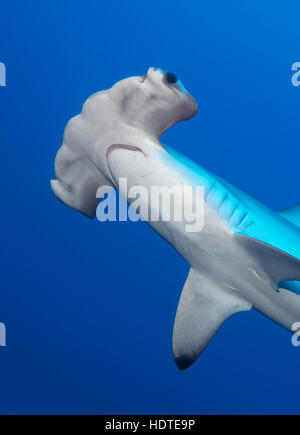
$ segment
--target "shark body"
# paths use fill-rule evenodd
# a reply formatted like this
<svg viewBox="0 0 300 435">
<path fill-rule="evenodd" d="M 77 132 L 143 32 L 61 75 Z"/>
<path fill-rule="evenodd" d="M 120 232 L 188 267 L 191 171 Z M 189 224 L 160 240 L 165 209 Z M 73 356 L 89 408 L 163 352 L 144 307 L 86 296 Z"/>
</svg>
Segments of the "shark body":
<svg viewBox="0 0 300 435">
<path fill-rule="evenodd" d="M 99 185 L 119 189 L 119 178 L 126 178 L 129 187 L 142 186 L 149 191 L 153 185 L 164 186 L 187 185 L 204 187 L 204 228 L 198 232 L 186 232 L 183 222 L 148 221 L 150 225 L 176 249 L 192 267 L 182 292 L 176 316 L 173 334 L 173 353 L 177 365 L 181 370 L 189 367 L 200 354 L 225 320 L 234 313 L 255 308 L 287 329 L 292 330 L 293 324 L 300 321 L 300 230 L 300 207 L 295 206 L 281 213 L 276 213 L 230 184 L 203 168 L 169 147 L 161 145 L 159 138 L 165 130 L 180 120 L 188 120 L 197 113 L 197 107 L 195 101 L 173 74 L 151 68 L 145 76 L 124 80 L 105 93 L 98 94 L 87 102 L 81 115 L 73 119 L 66 130 L 64 143 L 56 158 L 56 180 L 52 180 L 52 188 L 57 197 L 71 207 L 82 212 L 90 217 L 94 217 L 97 204 L 96 192 Z"/>
</svg>

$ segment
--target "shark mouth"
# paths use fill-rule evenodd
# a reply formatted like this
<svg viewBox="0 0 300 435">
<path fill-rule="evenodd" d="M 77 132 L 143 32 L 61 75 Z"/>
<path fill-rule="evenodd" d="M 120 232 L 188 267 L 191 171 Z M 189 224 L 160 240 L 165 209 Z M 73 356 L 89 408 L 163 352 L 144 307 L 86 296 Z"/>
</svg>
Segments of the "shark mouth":
<svg viewBox="0 0 300 435">
<path fill-rule="evenodd" d="M 141 152 L 146 156 L 146 154 L 139 148 L 135 146 L 128 145 L 122 144 L 114 144 L 110 146 L 109 147 L 106 152 L 106 157 L 107 159 L 109 155 L 113 150 L 118 149 L 125 149 L 127 150 Z"/>
</svg>

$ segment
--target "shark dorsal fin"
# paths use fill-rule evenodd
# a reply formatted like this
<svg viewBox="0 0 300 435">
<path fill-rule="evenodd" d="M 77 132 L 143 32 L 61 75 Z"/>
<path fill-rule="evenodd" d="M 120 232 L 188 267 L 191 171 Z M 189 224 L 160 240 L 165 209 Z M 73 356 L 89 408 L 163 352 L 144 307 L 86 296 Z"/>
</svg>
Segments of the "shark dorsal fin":
<svg viewBox="0 0 300 435">
<path fill-rule="evenodd" d="M 192 268 L 191 269 L 184 287 L 177 310 L 173 333 L 173 354 L 178 368 L 182 370 L 188 368 L 198 357 L 226 319 L 237 312 L 250 310 L 252 305 L 242 298 L 239 294 L 232 291 L 224 290 L 215 283 Z"/>
</svg>

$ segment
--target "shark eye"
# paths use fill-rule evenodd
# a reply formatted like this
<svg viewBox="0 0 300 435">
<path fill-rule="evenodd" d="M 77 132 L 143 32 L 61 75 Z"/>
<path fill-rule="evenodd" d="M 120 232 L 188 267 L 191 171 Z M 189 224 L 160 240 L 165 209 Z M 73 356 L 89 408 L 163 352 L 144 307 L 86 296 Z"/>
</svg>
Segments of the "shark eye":
<svg viewBox="0 0 300 435">
<path fill-rule="evenodd" d="M 164 77 L 167 83 L 172 84 L 176 84 L 178 80 L 177 76 L 173 73 L 169 72 L 165 72 Z"/>
</svg>

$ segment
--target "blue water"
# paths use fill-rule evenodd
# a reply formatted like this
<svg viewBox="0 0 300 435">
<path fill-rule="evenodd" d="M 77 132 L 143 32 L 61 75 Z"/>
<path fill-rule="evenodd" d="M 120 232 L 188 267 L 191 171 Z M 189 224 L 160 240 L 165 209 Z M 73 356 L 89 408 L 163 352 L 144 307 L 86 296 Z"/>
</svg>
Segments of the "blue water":
<svg viewBox="0 0 300 435">
<path fill-rule="evenodd" d="M 1 4 L 0 25 L 1 38 L 0 59 L 7 66 L 7 87 L 0 87 L 1 199 L 1 279 L 0 320 L 7 326 L 7 347 L 0 348 L 0 413 L 298 413 L 300 349 L 292 347 L 290 334 L 256 312 L 240 313 L 226 322 L 198 361 L 187 372 L 179 372 L 172 359 L 171 334 L 178 299 L 188 272 L 188 264 L 144 223 L 102 223 L 91 221 L 59 203 L 50 190 L 49 181 L 53 176 L 53 163 L 67 121 L 81 110 L 81 105 L 88 96 L 130 75 L 144 74 L 150 65 L 158 66 L 176 73 L 198 102 L 199 114 L 194 120 L 176 126 L 164 135 L 163 141 L 275 210 L 281 209 L 300 201 L 299 159 L 300 155 L 300 88 L 291 85 L 291 65 L 300 59 L 299 2 L 245 1 L 150 1 L 48 0 L 12 1 Z"/>
</svg>

